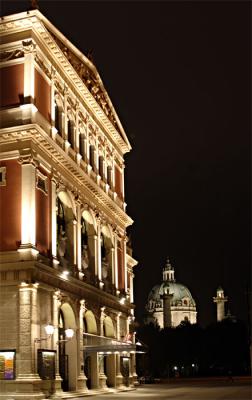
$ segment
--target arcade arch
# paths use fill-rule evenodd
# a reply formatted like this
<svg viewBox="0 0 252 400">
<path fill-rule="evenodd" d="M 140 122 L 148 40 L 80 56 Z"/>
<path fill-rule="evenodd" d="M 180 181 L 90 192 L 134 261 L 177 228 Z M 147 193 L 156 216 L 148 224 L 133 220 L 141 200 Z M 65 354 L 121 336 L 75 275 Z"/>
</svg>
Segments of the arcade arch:
<svg viewBox="0 0 252 400">
<path fill-rule="evenodd" d="M 77 387 L 77 340 L 76 336 L 77 328 L 75 315 L 72 306 L 68 303 L 63 303 L 60 308 L 59 313 L 59 372 L 62 379 L 62 389 L 65 391 L 75 391 Z M 68 340 L 66 336 L 66 329 L 74 329 L 74 336 Z"/>
<path fill-rule="evenodd" d="M 65 191 L 60 191 L 57 196 L 56 202 L 57 216 L 57 254 L 60 262 L 63 267 L 67 267 L 74 264 L 74 255 L 75 249 L 74 236 L 74 223 L 75 219 L 74 208 L 74 204 L 71 198 L 70 194 Z"/>
<path fill-rule="evenodd" d="M 97 239 L 96 232 L 97 230 L 95 218 L 89 210 L 83 210 L 81 218 L 81 258 L 82 270 L 84 274 L 85 279 L 89 282 L 93 282 L 95 278 L 95 274 L 96 250 L 97 242 L 96 244 Z"/>
</svg>

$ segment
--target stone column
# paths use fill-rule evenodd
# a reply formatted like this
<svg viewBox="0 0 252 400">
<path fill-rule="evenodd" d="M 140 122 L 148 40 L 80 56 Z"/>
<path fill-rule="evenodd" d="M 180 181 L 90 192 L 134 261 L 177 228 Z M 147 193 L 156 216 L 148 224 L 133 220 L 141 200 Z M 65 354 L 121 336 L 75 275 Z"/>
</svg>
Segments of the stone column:
<svg viewBox="0 0 252 400">
<path fill-rule="evenodd" d="M 122 384 L 123 382 L 123 377 L 121 373 L 121 368 L 120 361 L 121 361 L 120 357 L 120 353 L 118 352 L 116 355 L 116 387 L 119 388 L 123 386 Z M 121 313 L 119 312 L 116 317 L 116 330 L 117 340 L 120 341 L 121 341 L 120 332 L 120 319 Z"/>
<path fill-rule="evenodd" d="M 99 366 L 98 357 L 98 353 L 95 352 L 90 354 L 91 362 L 91 389 L 98 389 L 99 387 Z"/>
<path fill-rule="evenodd" d="M 104 372 L 104 354 L 98 354 L 99 366 L 99 388 L 102 389 L 107 389 L 107 383 L 106 385 L 107 378 Z"/>
<path fill-rule="evenodd" d="M 57 216 L 56 203 L 57 195 L 56 188 L 57 186 L 55 177 L 53 176 L 51 180 L 51 244 L 52 248 L 51 248 L 53 263 L 54 267 L 58 266 L 59 261 L 57 259 Z"/>
<path fill-rule="evenodd" d="M 78 223 L 76 219 L 74 219 L 73 222 L 73 264 L 76 265 L 77 265 L 77 256 L 78 252 L 77 247 L 77 225 Z"/>
<path fill-rule="evenodd" d="M 79 278 L 82 279 L 84 274 L 83 275 L 82 268 L 82 263 L 81 256 L 82 258 L 81 239 L 81 206 L 79 201 L 77 201 L 77 207 L 76 205 L 77 215 L 76 235 L 77 237 L 76 243 L 77 249 L 76 253 L 77 259 L 77 267 L 79 275 Z"/>
<path fill-rule="evenodd" d="M 58 329 L 59 323 L 58 325 L 59 317 L 59 311 L 61 303 L 60 298 L 60 293 L 61 292 L 57 291 L 52 294 L 53 310 L 53 321 L 54 331 L 52 339 L 53 347 L 54 350 L 56 350 L 56 357 L 55 364 L 56 362 L 55 375 L 55 379 L 52 383 L 54 393 L 53 398 L 57 398 L 57 396 L 61 397 L 62 391 L 61 386 L 62 378 L 60 377 L 59 370 L 59 346 L 58 348 L 59 333 Z"/>
<path fill-rule="evenodd" d="M 22 259 L 28 259 L 35 258 L 38 253 L 36 249 L 36 169 L 35 162 L 33 158 L 33 154 L 21 154 L 20 160 L 21 166 L 22 183 L 21 188 L 21 194 L 22 198 L 21 205 L 21 244 L 19 250 Z"/>
<path fill-rule="evenodd" d="M 99 282 L 99 286 L 101 290 L 103 287 L 102 276 L 102 272 L 101 253 L 101 220 L 99 216 L 97 219 L 97 261 L 96 259 L 97 267 L 97 274 Z"/>
<path fill-rule="evenodd" d="M 51 135 L 54 141 L 56 136 L 57 131 L 55 127 L 55 80 L 56 70 L 51 65 Z"/>
<path fill-rule="evenodd" d="M 26 284 L 24 283 L 19 286 L 19 341 L 17 353 L 17 375 L 16 379 L 18 391 L 22 392 L 22 399 L 28 398 L 39 399 L 43 399 L 44 395 L 40 390 L 41 380 L 37 372 L 37 367 L 35 355 L 36 348 L 36 344 L 35 340 L 38 336 L 39 330 L 37 318 L 37 289 L 36 284 Z"/>
<path fill-rule="evenodd" d="M 133 282 L 134 275 L 131 271 L 130 276 L 130 303 L 134 303 L 134 297 Z"/>
<path fill-rule="evenodd" d="M 84 372 L 84 349 L 83 338 L 84 326 L 83 321 L 85 310 L 85 300 L 81 299 L 83 300 L 80 300 L 79 323 L 80 328 L 79 331 L 79 352 L 78 369 L 77 374 L 78 372 L 77 383 L 77 388 L 78 392 L 81 392 L 86 393 L 88 390 L 86 384 L 87 379 Z"/>
<path fill-rule="evenodd" d="M 107 378 L 104 372 L 104 356 L 103 354 L 99 354 L 99 385 L 101 389 L 107 388 L 106 382 L 107 380 Z M 101 307 L 100 322 L 100 336 L 104 336 L 104 323 L 105 313 L 104 311 L 105 307 Z"/>
<path fill-rule="evenodd" d="M 117 234 L 118 233 L 114 232 L 114 271 L 115 283 L 115 287 L 118 295 L 118 267 L 117 250 L 117 243 L 118 237 L 117 239 Z"/>
<path fill-rule="evenodd" d="M 22 42 L 24 51 L 24 103 L 27 104 L 33 104 L 34 102 L 34 94 L 35 84 L 34 86 L 35 78 L 34 58 L 36 51 L 36 45 L 31 38 L 30 40 L 26 40 Z"/>
<path fill-rule="evenodd" d="M 131 368 L 132 382 L 131 382 L 133 386 L 136 386 L 138 383 L 137 377 L 138 378 L 136 371 L 136 353 L 132 353 L 130 354 L 131 364 Z M 132 338 L 132 343 L 135 344 L 135 333 L 133 333 Z"/>
<path fill-rule="evenodd" d="M 124 200 L 125 197 L 125 192 L 124 177 L 124 173 L 125 165 L 123 164 L 121 171 L 121 176 L 122 190 L 122 194 Z"/>
<path fill-rule="evenodd" d="M 124 236 L 123 241 L 123 258 L 124 272 L 124 276 L 125 284 L 124 286 L 125 290 L 126 295 L 127 294 L 128 284 L 127 267 L 127 263 L 126 252 L 126 248 L 127 238 L 128 237 Z"/>
<path fill-rule="evenodd" d="M 115 285 L 115 250 L 113 246 L 111 249 L 111 261 L 112 277 L 112 283 L 114 287 Z"/>
<path fill-rule="evenodd" d="M 171 315 L 171 298 L 174 296 L 171 294 L 169 294 L 169 292 L 162 294 L 163 302 L 163 327 L 165 328 L 170 327 L 172 326 Z"/>
</svg>

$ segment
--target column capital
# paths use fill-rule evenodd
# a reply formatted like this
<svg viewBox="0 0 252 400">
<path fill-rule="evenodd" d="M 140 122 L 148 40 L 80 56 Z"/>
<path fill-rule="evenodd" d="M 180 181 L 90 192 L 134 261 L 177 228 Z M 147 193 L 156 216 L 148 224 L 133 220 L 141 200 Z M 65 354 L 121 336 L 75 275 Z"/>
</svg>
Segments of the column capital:
<svg viewBox="0 0 252 400">
<path fill-rule="evenodd" d="M 23 40 L 22 43 L 23 48 L 25 55 L 28 54 L 35 54 L 36 52 L 36 43 L 31 39 L 29 40 Z"/>
<path fill-rule="evenodd" d="M 39 165 L 39 163 L 37 159 L 37 153 L 30 149 L 28 151 L 24 150 L 20 150 L 20 155 L 18 161 L 21 165 L 30 164 L 34 166 L 36 169 Z"/>
</svg>

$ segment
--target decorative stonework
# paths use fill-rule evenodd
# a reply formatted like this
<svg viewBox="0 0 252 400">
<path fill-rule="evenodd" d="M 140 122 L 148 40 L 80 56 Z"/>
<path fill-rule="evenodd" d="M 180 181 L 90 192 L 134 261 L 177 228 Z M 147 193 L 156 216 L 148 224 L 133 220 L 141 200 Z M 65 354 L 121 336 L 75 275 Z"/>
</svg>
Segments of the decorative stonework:
<svg viewBox="0 0 252 400">
<path fill-rule="evenodd" d="M 48 194 L 48 180 L 47 176 L 43 175 L 39 170 L 37 170 L 36 177 L 36 187 L 46 195 Z"/>
<path fill-rule="evenodd" d="M 0 62 L 3 62 L 13 60 L 24 57 L 24 51 L 19 49 L 15 49 L 15 50 L 4 51 L 0 53 Z"/>
<path fill-rule="evenodd" d="M 47 77 L 51 78 L 52 76 L 52 70 L 51 70 L 46 66 L 45 62 L 43 62 L 41 58 L 36 54 L 35 59 L 35 61 L 37 64 L 46 75 Z"/>
<path fill-rule="evenodd" d="M 103 89 L 99 80 L 95 73 L 85 64 L 66 47 L 57 37 L 50 32 L 50 33 L 64 54 L 67 59 L 73 67 L 87 87 L 96 100 L 103 110 L 116 129 L 119 129 L 118 125 L 109 104 L 108 103 L 107 96 Z"/>
<path fill-rule="evenodd" d="M 90 207 L 94 209 L 97 205 L 91 200 L 96 198 L 96 200 L 105 212 L 109 222 L 113 223 L 114 219 L 118 221 L 118 225 L 125 229 L 128 226 L 134 221 L 100 188 L 97 185 L 87 174 L 81 171 L 77 164 L 67 157 L 64 151 L 60 151 L 53 141 L 40 129 L 31 128 L 27 130 L 17 130 L 13 132 L 8 129 L 0 137 L 0 143 L 7 142 L 15 138 L 17 139 L 28 138 L 41 147 L 41 148 L 46 149 L 46 152 L 52 156 L 52 160 L 63 171 L 68 175 L 71 174 L 71 180 L 69 180 L 79 192 L 83 192 L 83 184 L 84 186 L 87 197 L 82 199 L 83 203 L 86 202 L 90 204 Z M 36 159 L 36 153 L 31 154 L 31 151 L 27 155 L 24 151 L 20 156 L 19 163 L 34 163 L 35 166 L 38 166 L 38 162 Z"/>
<path fill-rule="evenodd" d="M 23 49 L 24 53 L 27 54 L 34 53 L 35 55 L 36 51 L 36 43 L 32 40 L 24 40 L 26 41 L 22 41 Z"/>
</svg>

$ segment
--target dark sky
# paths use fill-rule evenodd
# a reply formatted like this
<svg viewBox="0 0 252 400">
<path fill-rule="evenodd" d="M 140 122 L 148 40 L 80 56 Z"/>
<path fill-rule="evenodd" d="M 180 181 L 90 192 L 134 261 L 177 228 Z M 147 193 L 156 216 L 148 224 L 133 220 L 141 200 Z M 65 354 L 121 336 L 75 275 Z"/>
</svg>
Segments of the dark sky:
<svg viewBox="0 0 252 400">
<path fill-rule="evenodd" d="M 215 320 L 215 308 L 211 300 L 221 283 L 230 300 L 229 305 L 231 312 L 241 319 L 247 319 L 246 285 L 250 283 L 250 104 L 250 3 L 242 1 L 208 2 L 155 1 L 99 2 L 94 1 L 40 1 L 40 11 L 70 40 L 83 52 L 93 51 L 94 60 L 134 150 L 126 156 L 126 192 L 127 212 L 136 221 L 130 229 L 135 257 L 140 263 L 135 269 L 135 296 L 137 320 L 141 320 L 148 293 L 154 285 L 160 281 L 162 268 L 168 254 L 174 266 L 177 280 L 189 287 L 197 303 L 199 322 L 204 325 Z M 2 15 L 26 10 L 28 1 L 2 1 Z"/>
</svg>

